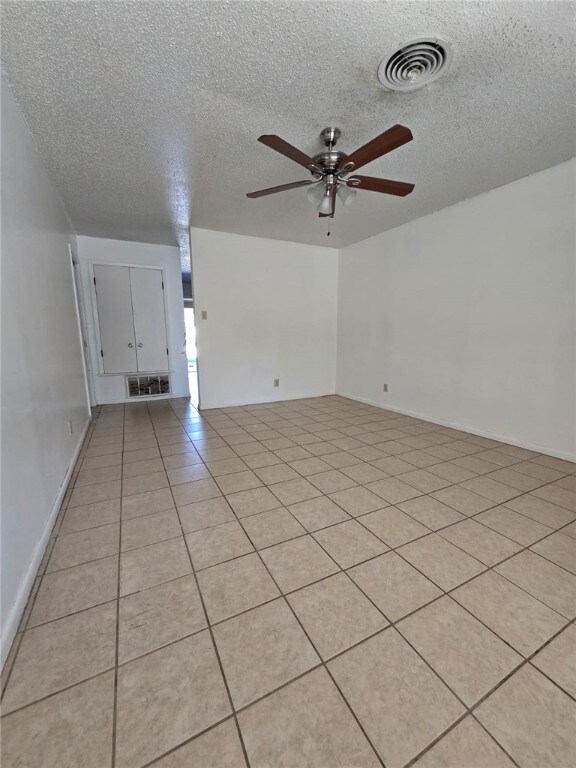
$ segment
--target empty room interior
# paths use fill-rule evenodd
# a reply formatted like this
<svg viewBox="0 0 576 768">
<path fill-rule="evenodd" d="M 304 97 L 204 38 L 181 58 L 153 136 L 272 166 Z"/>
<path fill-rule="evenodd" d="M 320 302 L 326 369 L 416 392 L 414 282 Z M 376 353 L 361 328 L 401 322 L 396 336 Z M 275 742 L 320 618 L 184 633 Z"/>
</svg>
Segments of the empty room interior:
<svg viewBox="0 0 576 768">
<path fill-rule="evenodd" d="M 1 0 L 1 559 L 1 768 L 574 768 L 576 755 L 576 0 Z"/>
</svg>

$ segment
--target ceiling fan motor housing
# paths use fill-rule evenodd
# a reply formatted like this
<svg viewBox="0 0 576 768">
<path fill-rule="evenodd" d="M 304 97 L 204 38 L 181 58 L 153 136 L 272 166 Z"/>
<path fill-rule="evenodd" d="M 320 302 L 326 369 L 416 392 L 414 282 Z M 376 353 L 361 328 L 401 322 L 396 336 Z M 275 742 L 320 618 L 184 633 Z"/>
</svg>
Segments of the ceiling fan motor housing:
<svg viewBox="0 0 576 768">
<path fill-rule="evenodd" d="M 319 153 L 313 157 L 314 162 L 320 166 L 327 173 L 335 170 L 342 161 L 347 157 L 346 153 L 332 149 Z"/>
</svg>

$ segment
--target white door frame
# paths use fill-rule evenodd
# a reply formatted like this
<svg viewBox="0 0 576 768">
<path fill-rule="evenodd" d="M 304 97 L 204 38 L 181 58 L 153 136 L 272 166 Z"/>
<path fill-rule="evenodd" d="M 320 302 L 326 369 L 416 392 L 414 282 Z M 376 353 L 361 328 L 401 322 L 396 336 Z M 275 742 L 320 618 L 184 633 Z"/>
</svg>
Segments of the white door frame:
<svg viewBox="0 0 576 768">
<path fill-rule="evenodd" d="M 68 243 L 69 256 L 71 268 L 75 305 L 82 356 L 83 370 L 89 411 L 91 417 L 91 408 L 96 405 L 90 366 L 89 349 L 85 316 L 85 311 L 81 285 L 81 275 L 79 269 L 79 263 L 74 261 L 72 246 Z"/>
</svg>

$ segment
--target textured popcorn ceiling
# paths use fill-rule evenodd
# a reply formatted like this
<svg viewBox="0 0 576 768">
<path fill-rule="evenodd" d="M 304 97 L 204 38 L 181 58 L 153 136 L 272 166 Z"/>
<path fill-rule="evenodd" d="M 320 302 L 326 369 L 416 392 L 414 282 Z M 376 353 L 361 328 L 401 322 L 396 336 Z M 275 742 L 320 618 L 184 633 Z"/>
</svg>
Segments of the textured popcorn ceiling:
<svg viewBox="0 0 576 768">
<path fill-rule="evenodd" d="M 574 80 L 574 3 L 555 2 L 474 2 L 288 1 L 95 1 L 83 2 L 18 0 L 3 3 L 3 68 L 79 234 L 171 244 L 185 240 L 187 226 L 342 247 L 574 156 L 575 85 Z M 258 200 L 245 199 L 245 192 L 305 178 L 308 172 L 255 141 L 261 133 L 277 133 L 309 154 L 319 150 L 318 132 L 331 123 L 342 129 L 341 149 L 349 152 L 396 122 L 411 127 L 415 141 L 368 166 L 363 173 L 417 183 L 413 194 L 404 199 L 360 191 L 354 205 L 338 212 L 328 241 L 326 220 L 319 220 L 301 189 Z M 425 35 L 440 36 L 452 42 L 455 55 L 451 69 L 437 82 L 413 94 L 394 94 L 381 89 L 375 76 L 380 60 L 402 42 Z"/>
</svg>

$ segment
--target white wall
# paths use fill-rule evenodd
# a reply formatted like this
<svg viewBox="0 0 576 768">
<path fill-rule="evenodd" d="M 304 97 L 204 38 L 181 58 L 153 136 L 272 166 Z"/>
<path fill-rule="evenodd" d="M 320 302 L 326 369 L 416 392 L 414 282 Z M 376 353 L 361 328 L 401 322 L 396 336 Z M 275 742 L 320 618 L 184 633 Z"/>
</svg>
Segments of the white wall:
<svg viewBox="0 0 576 768">
<path fill-rule="evenodd" d="M 193 228 L 191 232 L 192 271 L 198 343 L 200 399 L 202 408 L 209 408 L 329 394 L 335 390 L 337 276 L 338 262 L 337 251 L 333 249 Z M 280 378 L 280 388 L 273 388 L 274 378 Z M 208 320 L 200 320 L 202 310 L 208 313 Z"/>
<path fill-rule="evenodd" d="M 38 157 L 29 132 L 8 88 L 2 79 L 1 137 L 2 141 L 2 461 L 1 525 L 2 529 L 2 662 L 7 653 L 49 536 L 65 487 L 65 483 L 89 419 L 68 243 L 75 247 L 75 237 L 61 202 Z"/>
<path fill-rule="evenodd" d="M 109 263 L 139 266 L 153 266 L 165 269 L 165 299 L 167 311 L 167 329 L 172 390 L 171 397 L 183 397 L 189 394 L 186 357 L 180 253 L 178 247 L 79 236 L 77 240 L 87 321 L 87 330 L 95 399 L 98 404 L 127 402 L 125 375 L 104 375 L 101 371 L 100 347 L 97 342 L 96 327 L 95 299 L 92 280 L 92 265 Z"/>
<path fill-rule="evenodd" d="M 349 247 L 340 251 L 337 391 L 342 394 L 568 458 L 576 455 L 576 399 L 575 161 L 571 161 L 500 188 Z M 389 384 L 389 394 L 383 394 L 383 383 Z"/>
</svg>

